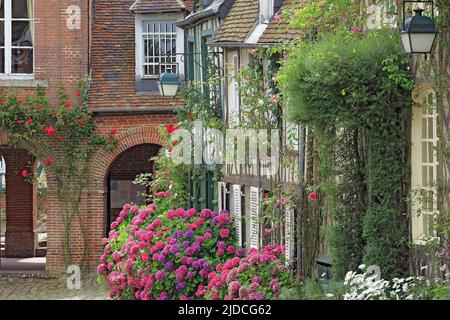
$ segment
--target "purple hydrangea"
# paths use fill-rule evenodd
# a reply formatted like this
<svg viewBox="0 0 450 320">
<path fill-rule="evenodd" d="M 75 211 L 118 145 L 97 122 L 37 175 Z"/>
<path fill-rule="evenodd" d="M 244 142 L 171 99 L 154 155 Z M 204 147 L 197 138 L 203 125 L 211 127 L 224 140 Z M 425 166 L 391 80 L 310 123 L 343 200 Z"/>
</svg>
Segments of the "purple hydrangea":
<svg viewBox="0 0 450 320">
<path fill-rule="evenodd" d="M 165 269 L 169 270 L 169 271 L 173 270 L 174 266 L 173 262 L 169 261 L 170 262 L 166 262 L 165 265 Z"/>
</svg>

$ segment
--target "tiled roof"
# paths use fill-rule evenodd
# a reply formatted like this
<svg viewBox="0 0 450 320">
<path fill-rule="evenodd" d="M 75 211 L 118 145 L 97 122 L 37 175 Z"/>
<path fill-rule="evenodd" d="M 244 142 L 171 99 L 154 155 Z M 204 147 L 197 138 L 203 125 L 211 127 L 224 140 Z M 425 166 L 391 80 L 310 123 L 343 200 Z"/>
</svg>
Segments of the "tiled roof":
<svg viewBox="0 0 450 320">
<path fill-rule="evenodd" d="M 212 41 L 213 43 L 218 44 L 222 42 L 244 42 L 257 24 L 259 9 L 259 0 L 236 0 L 233 6 L 214 37 Z"/>
<path fill-rule="evenodd" d="M 130 8 L 131 11 L 138 13 L 165 12 L 173 12 L 180 11 L 186 9 L 192 8 L 192 0 L 187 1 L 177 0 L 136 0 Z"/>
<path fill-rule="evenodd" d="M 299 8 L 302 4 L 302 0 L 285 0 L 283 4 L 278 13 L 280 17 L 280 20 L 272 19 L 269 25 L 259 39 L 258 44 L 273 44 L 280 43 L 294 39 L 301 36 L 301 34 L 299 30 L 293 28 L 290 24 L 291 19 L 290 19 L 293 15 L 293 11 Z"/>
</svg>

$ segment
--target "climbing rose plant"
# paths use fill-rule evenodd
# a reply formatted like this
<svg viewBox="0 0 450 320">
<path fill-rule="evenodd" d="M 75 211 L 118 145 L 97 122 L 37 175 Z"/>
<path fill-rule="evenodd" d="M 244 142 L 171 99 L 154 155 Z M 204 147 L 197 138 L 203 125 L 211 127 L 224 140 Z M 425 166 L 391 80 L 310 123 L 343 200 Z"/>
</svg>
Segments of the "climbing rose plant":
<svg viewBox="0 0 450 320">
<path fill-rule="evenodd" d="M 58 92 L 58 106 L 51 106 L 44 91 L 39 88 L 35 94 L 20 98 L 14 90 L 0 92 L 0 129 L 7 134 L 9 145 L 19 145 L 27 149 L 50 171 L 57 185 L 58 198 L 64 208 L 64 242 L 63 249 L 65 262 L 68 266 L 73 263 L 70 244 L 71 226 L 74 219 L 79 223 L 83 240 L 84 248 L 81 261 L 77 261 L 84 269 L 87 265 L 87 230 L 81 216 L 80 208 L 83 186 L 87 184 L 89 177 L 89 157 L 98 149 L 112 150 L 116 144 L 116 130 L 112 130 L 105 135 L 96 134 L 96 125 L 87 102 L 89 98 L 89 79 L 84 79 L 80 81 L 76 95 L 76 101 L 69 101 L 62 86 Z M 31 162 L 28 167 L 22 169 L 19 173 L 25 180 L 33 182 L 35 176 L 32 170 L 33 165 Z"/>
<path fill-rule="evenodd" d="M 207 209 L 197 213 L 195 209 L 160 210 L 153 204 L 143 209 L 127 204 L 120 213 L 116 221 L 112 222 L 110 236 L 102 241 L 105 247 L 98 270 L 99 278 L 107 283 L 111 298 L 119 299 L 160 300 L 182 300 L 195 299 L 198 288 L 207 284 L 211 273 L 215 270 L 216 266 L 237 255 L 243 256 L 245 251 L 236 247 L 235 234 L 232 220 L 227 212 L 218 213 Z M 170 193 L 160 196 L 170 197 Z"/>
</svg>

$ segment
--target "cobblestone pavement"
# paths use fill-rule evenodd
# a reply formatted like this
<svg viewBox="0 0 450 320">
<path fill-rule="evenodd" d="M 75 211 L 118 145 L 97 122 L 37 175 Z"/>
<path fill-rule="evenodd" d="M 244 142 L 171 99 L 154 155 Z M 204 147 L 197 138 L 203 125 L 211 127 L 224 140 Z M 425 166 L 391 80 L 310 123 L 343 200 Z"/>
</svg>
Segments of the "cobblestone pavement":
<svg viewBox="0 0 450 320">
<path fill-rule="evenodd" d="M 103 287 L 96 282 L 96 278 L 92 277 L 81 280 L 81 289 L 75 289 L 71 290 L 67 288 L 67 278 L 52 279 L 40 278 L 12 278 L 0 277 L 0 300 L 103 300 L 107 299 L 107 293 Z"/>
</svg>

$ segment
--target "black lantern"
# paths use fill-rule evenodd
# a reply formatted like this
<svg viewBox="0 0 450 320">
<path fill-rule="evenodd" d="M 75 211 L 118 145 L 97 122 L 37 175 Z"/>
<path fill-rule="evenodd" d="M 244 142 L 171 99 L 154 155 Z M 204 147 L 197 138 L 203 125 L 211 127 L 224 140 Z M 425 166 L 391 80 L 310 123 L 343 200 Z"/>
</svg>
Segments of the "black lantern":
<svg viewBox="0 0 450 320">
<path fill-rule="evenodd" d="M 421 53 L 426 54 L 431 53 L 438 33 L 436 26 L 432 19 L 428 17 L 423 15 L 423 9 L 414 9 L 415 15 L 411 17 L 404 21 L 403 29 L 400 31 L 401 37 L 406 53 Z"/>
</svg>

